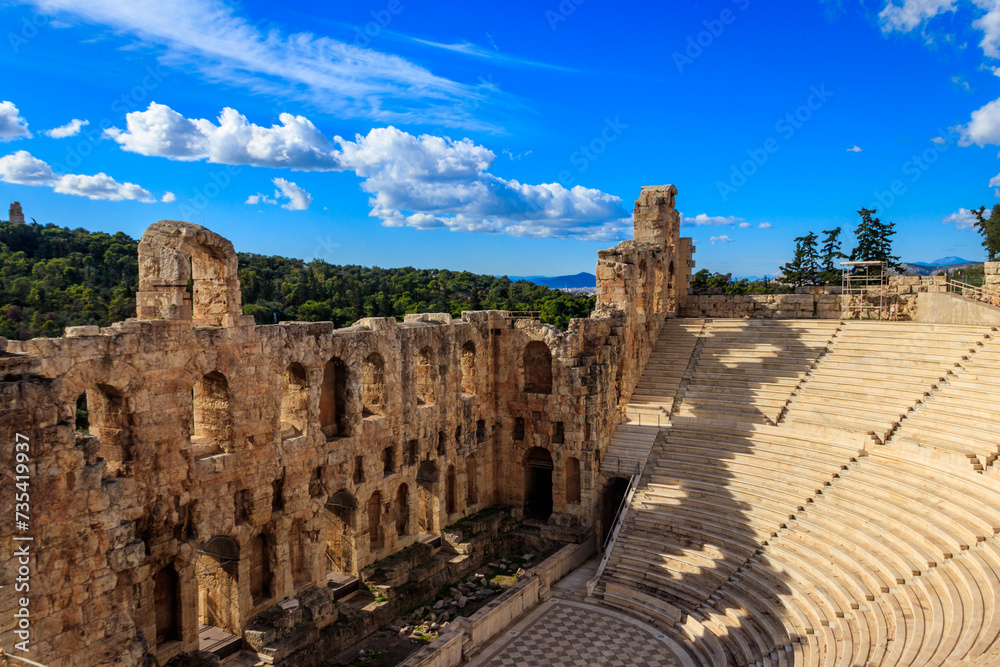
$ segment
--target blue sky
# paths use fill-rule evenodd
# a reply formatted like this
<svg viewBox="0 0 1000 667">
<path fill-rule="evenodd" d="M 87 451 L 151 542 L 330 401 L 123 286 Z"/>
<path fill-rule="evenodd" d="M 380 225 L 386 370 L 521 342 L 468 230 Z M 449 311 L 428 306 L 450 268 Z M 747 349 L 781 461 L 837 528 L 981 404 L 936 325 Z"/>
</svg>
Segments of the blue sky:
<svg viewBox="0 0 1000 667">
<path fill-rule="evenodd" d="M 698 267 L 741 275 L 773 274 L 791 255 L 794 237 L 838 226 L 853 230 L 862 205 L 897 223 L 896 251 L 906 260 L 927 261 L 951 254 L 975 260 L 985 257 L 966 208 L 997 203 L 1000 196 L 1000 0 L 807 1 L 793 4 L 745 0 L 680 3 L 613 3 L 597 0 L 486 3 L 385 0 L 338 3 L 199 0 L 37 0 L 2 2 L 0 140 L 0 191 L 38 221 L 139 235 L 156 219 L 183 219 L 208 226 L 233 240 L 239 250 L 363 265 L 436 267 L 515 275 L 593 272 L 597 251 L 631 237 L 631 207 L 642 185 L 675 183 L 686 222 L 681 234 L 696 239 Z"/>
</svg>

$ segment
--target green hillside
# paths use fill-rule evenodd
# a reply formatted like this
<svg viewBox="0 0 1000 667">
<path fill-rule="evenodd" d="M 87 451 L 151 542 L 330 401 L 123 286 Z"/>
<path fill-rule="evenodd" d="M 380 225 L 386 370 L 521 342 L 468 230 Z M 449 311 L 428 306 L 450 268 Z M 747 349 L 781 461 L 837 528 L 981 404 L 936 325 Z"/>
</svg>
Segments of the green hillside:
<svg viewBox="0 0 1000 667">
<path fill-rule="evenodd" d="M 463 272 L 407 268 L 391 269 L 332 265 L 319 260 L 309 262 L 281 257 L 239 253 L 239 270 L 245 314 L 253 315 L 258 324 L 274 323 L 276 313 L 279 320 L 332 321 L 341 328 L 363 317 L 391 316 L 401 319 L 406 313 L 447 312 L 457 317 L 463 310 L 496 309 L 541 311 L 541 320 L 565 330 L 571 318 L 588 316 L 596 304 L 593 296 L 566 293 L 530 283 Z M 104 326 L 136 315 L 134 297 L 138 280 L 137 241 L 123 233 L 109 234 L 49 225 L 0 223 L 0 336 L 15 339 L 61 335 L 66 326 L 97 324 Z"/>
</svg>

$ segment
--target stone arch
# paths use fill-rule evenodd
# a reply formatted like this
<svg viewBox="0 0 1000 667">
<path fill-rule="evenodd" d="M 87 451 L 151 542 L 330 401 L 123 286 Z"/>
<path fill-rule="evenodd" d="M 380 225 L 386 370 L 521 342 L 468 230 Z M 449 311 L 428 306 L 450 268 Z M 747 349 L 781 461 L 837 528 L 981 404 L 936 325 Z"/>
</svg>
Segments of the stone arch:
<svg viewBox="0 0 1000 667">
<path fill-rule="evenodd" d="M 551 394 L 553 377 L 552 370 L 552 356 L 547 344 L 542 341 L 531 341 L 525 347 L 523 353 L 523 363 L 524 391 L 530 393 Z"/>
<path fill-rule="evenodd" d="M 575 457 L 568 457 L 565 462 L 564 487 L 565 503 L 581 503 L 581 495 L 580 460 Z"/>
<path fill-rule="evenodd" d="M 437 379 L 437 355 L 431 346 L 425 346 L 419 350 L 415 375 L 416 396 L 418 405 L 433 405 L 436 399 Z"/>
<path fill-rule="evenodd" d="M 476 348 L 475 344 L 472 340 L 468 340 L 462 345 L 460 353 L 461 383 L 461 389 L 464 394 L 473 395 L 477 394 L 476 353 Z"/>
<path fill-rule="evenodd" d="M 292 362 L 285 369 L 282 376 L 282 394 L 280 408 L 280 433 L 283 438 L 295 437 L 306 433 L 308 421 L 308 404 L 309 394 L 308 375 L 304 366 L 297 362 Z"/>
<path fill-rule="evenodd" d="M 381 493 L 377 490 L 373 492 L 368 501 L 366 509 L 366 514 L 368 522 L 368 531 L 370 550 L 375 551 L 381 549 L 384 543 L 381 527 Z"/>
<path fill-rule="evenodd" d="M 240 634 L 242 627 L 239 604 L 238 565 L 240 550 L 235 540 L 226 536 L 214 536 L 202 545 L 198 552 L 196 568 L 198 583 L 198 616 L 200 624 L 217 627 L 232 634 Z"/>
<path fill-rule="evenodd" d="M 173 564 L 167 564 L 158 571 L 153 578 L 153 589 L 155 624 L 155 645 L 159 646 L 166 642 L 181 640 L 183 625 L 181 619 L 180 594 L 180 585 L 179 576 Z"/>
<path fill-rule="evenodd" d="M 449 465 L 446 474 L 446 513 L 449 516 L 457 511 L 457 483 L 455 465 Z"/>
<path fill-rule="evenodd" d="M 477 470 L 477 462 L 473 456 L 469 456 L 466 460 L 467 505 L 471 506 L 478 503 Z"/>
<path fill-rule="evenodd" d="M 131 465 L 135 457 L 134 428 L 133 417 L 124 394 L 113 385 L 98 383 L 86 389 L 74 403 L 76 411 L 75 425 L 77 430 L 88 433 L 99 441 L 98 455 L 106 460 L 108 473 L 115 476 L 132 474 Z"/>
<path fill-rule="evenodd" d="M 295 520 L 292 524 L 288 534 L 289 556 L 290 573 L 293 586 L 298 587 L 310 581 L 310 572 L 306 531 L 302 520 Z"/>
<path fill-rule="evenodd" d="M 333 357 L 324 364 L 323 376 L 320 395 L 320 425 L 323 432 L 328 438 L 338 436 L 342 437 L 350 435 L 350 423 L 347 417 L 347 397 L 348 375 L 346 364 L 339 357 Z"/>
<path fill-rule="evenodd" d="M 325 505 L 327 525 L 327 557 L 328 565 L 333 571 L 343 574 L 351 574 L 355 571 L 356 557 L 357 503 L 353 495 L 342 488 L 330 498 Z"/>
<path fill-rule="evenodd" d="M 271 550 L 269 540 L 265 534 L 260 533 L 251 539 L 250 546 L 249 586 L 252 602 L 256 607 L 272 597 L 273 576 L 270 558 Z"/>
<path fill-rule="evenodd" d="M 417 519 L 420 532 L 435 534 L 440 530 L 440 500 L 437 494 L 439 479 L 439 472 L 436 463 L 429 459 L 422 462 L 417 471 L 418 495 L 418 506 Z"/>
<path fill-rule="evenodd" d="M 361 379 L 363 412 L 363 417 L 374 416 L 380 416 L 384 414 L 385 394 L 385 364 L 382 356 L 377 352 L 373 352 L 362 362 L 362 375 Z"/>
<path fill-rule="evenodd" d="M 524 501 L 525 517 L 541 520 L 547 520 L 553 510 L 552 491 L 552 472 L 554 467 L 551 453 L 547 449 L 540 447 L 532 447 L 525 452 L 522 464 L 525 472 Z"/>
<path fill-rule="evenodd" d="M 230 241 L 204 227 L 185 222 L 164 220 L 151 225 L 143 235 L 138 247 L 139 273 L 139 290 L 137 294 L 137 317 L 142 319 L 192 320 L 196 324 L 205 326 L 228 327 L 246 323 L 242 311 L 238 277 L 238 265 L 236 253 Z M 188 294 L 188 279 L 192 280 L 193 292 Z"/>
<path fill-rule="evenodd" d="M 407 535 L 409 531 L 409 489 L 407 483 L 402 483 L 397 490 L 396 499 L 394 507 L 394 518 L 396 527 L 397 535 L 401 537 Z"/>
<path fill-rule="evenodd" d="M 229 382 L 226 376 L 218 371 L 210 371 L 194 384 L 192 391 L 192 448 L 197 456 L 205 456 L 231 450 L 232 429 Z"/>
</svg>

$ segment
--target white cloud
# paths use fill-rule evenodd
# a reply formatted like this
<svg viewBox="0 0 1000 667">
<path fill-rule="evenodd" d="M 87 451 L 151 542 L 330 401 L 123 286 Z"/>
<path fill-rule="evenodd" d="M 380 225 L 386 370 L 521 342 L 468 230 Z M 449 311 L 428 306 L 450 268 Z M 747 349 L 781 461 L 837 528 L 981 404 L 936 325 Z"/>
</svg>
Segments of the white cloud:
<svg viewBox="0 0 1000 667">
<path fill-rule="evenodd" d="M 907 32 L 915 28 L 924 21 L 946 11 L 953 11 L 955 7 L 955 0 L 903 0 L 902 5 L 897 5 L 894 0 L 890 0 L 879 15 L 883 25 L 883 30 L 887 31 L 898 30 Z"/>
<path fill-rule="evenodd" d="M 404 58 L 367 48 L 367 42 L 356 38 L 354 44 L 306 32 L 288 34 L 275 25 L 260 26 L 239 13 L 240 4 L 217 0 L 177 0 L 167 3 L 151 0 L 19 0 L 56 19 L 109 27 L 118 33 L 138 38 L 141 42 L 166 49 L 161 59 L 169 66 L 200 73 L 212 82 L 222 82 L 284 99 L 300 98 L 338 116 L 374 118 L 382 122 L 431 122 L 451 126 L 496 129 L 478 120 L 473 112 L 489 99 L 499 95 L 495 87 L 463 84 L 435 74 Z"/>
<path fill-rule="evenodd" d="M 171 203 L 176 201 L 176 197 L 174 193 L 168 191 L 161 197 L 161 202 L 166 203 Z"/>
<path fill-rule="evenodd" d="M 281 206 L 288 210 L 307 210 L 314 199 L 310 194 L 293 182 L 288 181 L 282 178 L 276 178 L 272 181 L 278 189 L 276 192 L 276 199 L 279 195 L 289 201 Z"/>
<path fill-rule="evenodd" d="M 751 224 L 748 222 L 742 222 L 737 226 L 741 229 L 746 229 L 751 227 Z"/>
<path fill-rule="evenodd" d="M 681 214 L 681 222 L 682 226 L 710 226 L 735 225 L 744 222 L 744 219 L 736 216 L 710 216 L 703 213 L 690 218 Z"/>
<path fill-rule="evenodd" d="M 67 124 L 46 131 L 43 133 L 52 138 L 58 139 L 72 137 L 79 134 L 83 126 L 89 125 L 89 120 L 73 119 Z"/>
<path fill-rule="evenodd" d="M 943 219 L 943 224 L 954 224 L 959 229 L 969 229 L 974 228 L 977 218 L 973 212 L 964 208 L 960 208 L 958 212 L 952 214 L 947 216 Z"/>
<path fill-rule="evenodd" d="M 997 174 L 999 175 L 992 177 L 988 184 L 988 187 L 1000 187 L 1000 174 Z"/>
<path fill-rule="evenodd" d="M 31 133 L 28 129 L 28 123 L 20 114 L 18 109 L 12 102 L 4 101 L 0 103 L 0 141 L 10 141 L 22 138 L 31 138 Z"/>
<path fill-rule="evenodd" d="M 32 156 L 28 151 L 20 150 L 0 158 L 0 180 L 9 183 L 28 185 L 50 185 L 54 184 L 56 177 L 50 166 L 45 162 Z"/>
<path fill-rule="evenodd" d="M 846 149 L 848 153 L 849 152 L 859 153 L 863 151 L 863 149 L 856 145 L 855 145 L 850 148 Z"/>
<path fill-rule="evenodd" d="M 108 200 L 112 201 L 135 200 L 147 203 L 156 201 L 147 190 L 133 183 L 120 183 L 103 172 L 94 175 L 56 174 L 48 164 L 25 151 L 21 150 L 0 158 L 0 180 L 9 183 L 52 187 L 55 192 L 87 197 L 93 200 Z"/>
<path fill-rule="evenodd" d="M 719 236 L 714 236 L 710 237 L 710 243 L 714 246 L 717 242 L 722 243 L 729 243 L 733 240 L 727 235 L 723 235 Z"/>
<path fill-rule="evenodd" d="M 970 84 L 959 76 L 957 75 L 950 77 L 953 83 L 967 91 L 971 90 Z"/>
<path fill-rule="evenodd" d="M 759 230 L 760 229 L 771 229 L 773 225 L 771 223 L 767 222 L 763 222 L 758 225 Z"/>
<path fill-rule="evenodd" d="M 960 145 L 967 146 L 973 144 L 981 146 L 988 144 L 1000 144 L 1000 99 L 991 102 L 973 112 L 970 122 L 954 129 L 960 133 Z"/>
<path fill-rule="evenodd" d="M 164 105 L 151 104 L 147 111 L 128 113 L 126 130 L 108 133 L 128 151 L 182 161 L 203 160 L 215 163 L 315 171 L 349 171 L 364 179 L 360 187 L 370 195 L 371 214 L 384 225 L 504 234 L 531 237 L 572 237 L 591 240 L 622 239 L 633 226 L 618 197 L 578 185 L 569 189 L 557 183 L 531 185 L 498 177 L 488 172 L 497 157 L 492 151 L 469 140 L 429 135 L 415 136 L 391 126 L 373 129 L 366 135 L 356 134 L 352 140 L 336 136 L 329 141 L 306 117 L 281 114 L 281 124 L 264 127 L 251 123 L 234 109 L 225 108 L 216 123 L 203 119 L 188 119 Z M 739 223 L 743 219 L 731 218 L 725 224 Z M 269 203 L 265 198 L 246 203 Z"/>
<path fill-rule="evenodd" d="M 944 137 L 939 136 L 932 138 L 930 141 L 938 145 L 944 145 L 947 143 Z"/>
</svg>

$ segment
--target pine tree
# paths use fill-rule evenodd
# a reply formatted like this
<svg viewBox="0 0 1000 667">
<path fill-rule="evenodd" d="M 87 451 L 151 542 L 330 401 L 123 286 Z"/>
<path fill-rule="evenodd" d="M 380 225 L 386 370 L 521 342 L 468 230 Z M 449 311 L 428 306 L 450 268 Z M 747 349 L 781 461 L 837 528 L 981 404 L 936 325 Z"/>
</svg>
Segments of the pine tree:
<svg viewBox="0 0 1000 667">
<path fill-rule="evenodd" d="M 877 210 L 863 208 L 858 211 L 861 221 L 855 231 L 858 245 L 852 250 L 850 261 L 883 261 L 888 269 L 899 270 L 899 257 L 892 255 L 892 238 L 895 234 L 894 223 L 889 222 L 883 223 L 878 217 L 873 217 Z"/>
<path fill-rule="evenodd" d="M 785 277 L 784 282 L 798 286 L 809 284 L 816 284 L 819 272 L 819 258 L 817 248 L 817 236 L 811 232 L 807 236 L 795 238 L 796 248 L 792 261 L 780 267 Z"/>
<path fill-rule="evenodd" d="M 841 251 L 841 243 L 840 236 L 842 229 L 837 226 L 834 230 L 823 230 L 824 237 L 822 247 L 822 262 L 821 283 L 826 284 L 835 284 L 839 282 L 840 278 L 840 270 L 835 264 L 838 260 L 847 259 L 847 255 Z"/>
<path fill-rule="evenodd" d="M 983 237 L 982 245 L 986 249 L 988 257 L 988 261 L 996 261 L 1000 255 L 1000 204 L 995 204 L 988 219 L 984 217 L 985 205 L 971 211 L 976 215 L 977 219 L 975 226 Z"/>
</svg>

